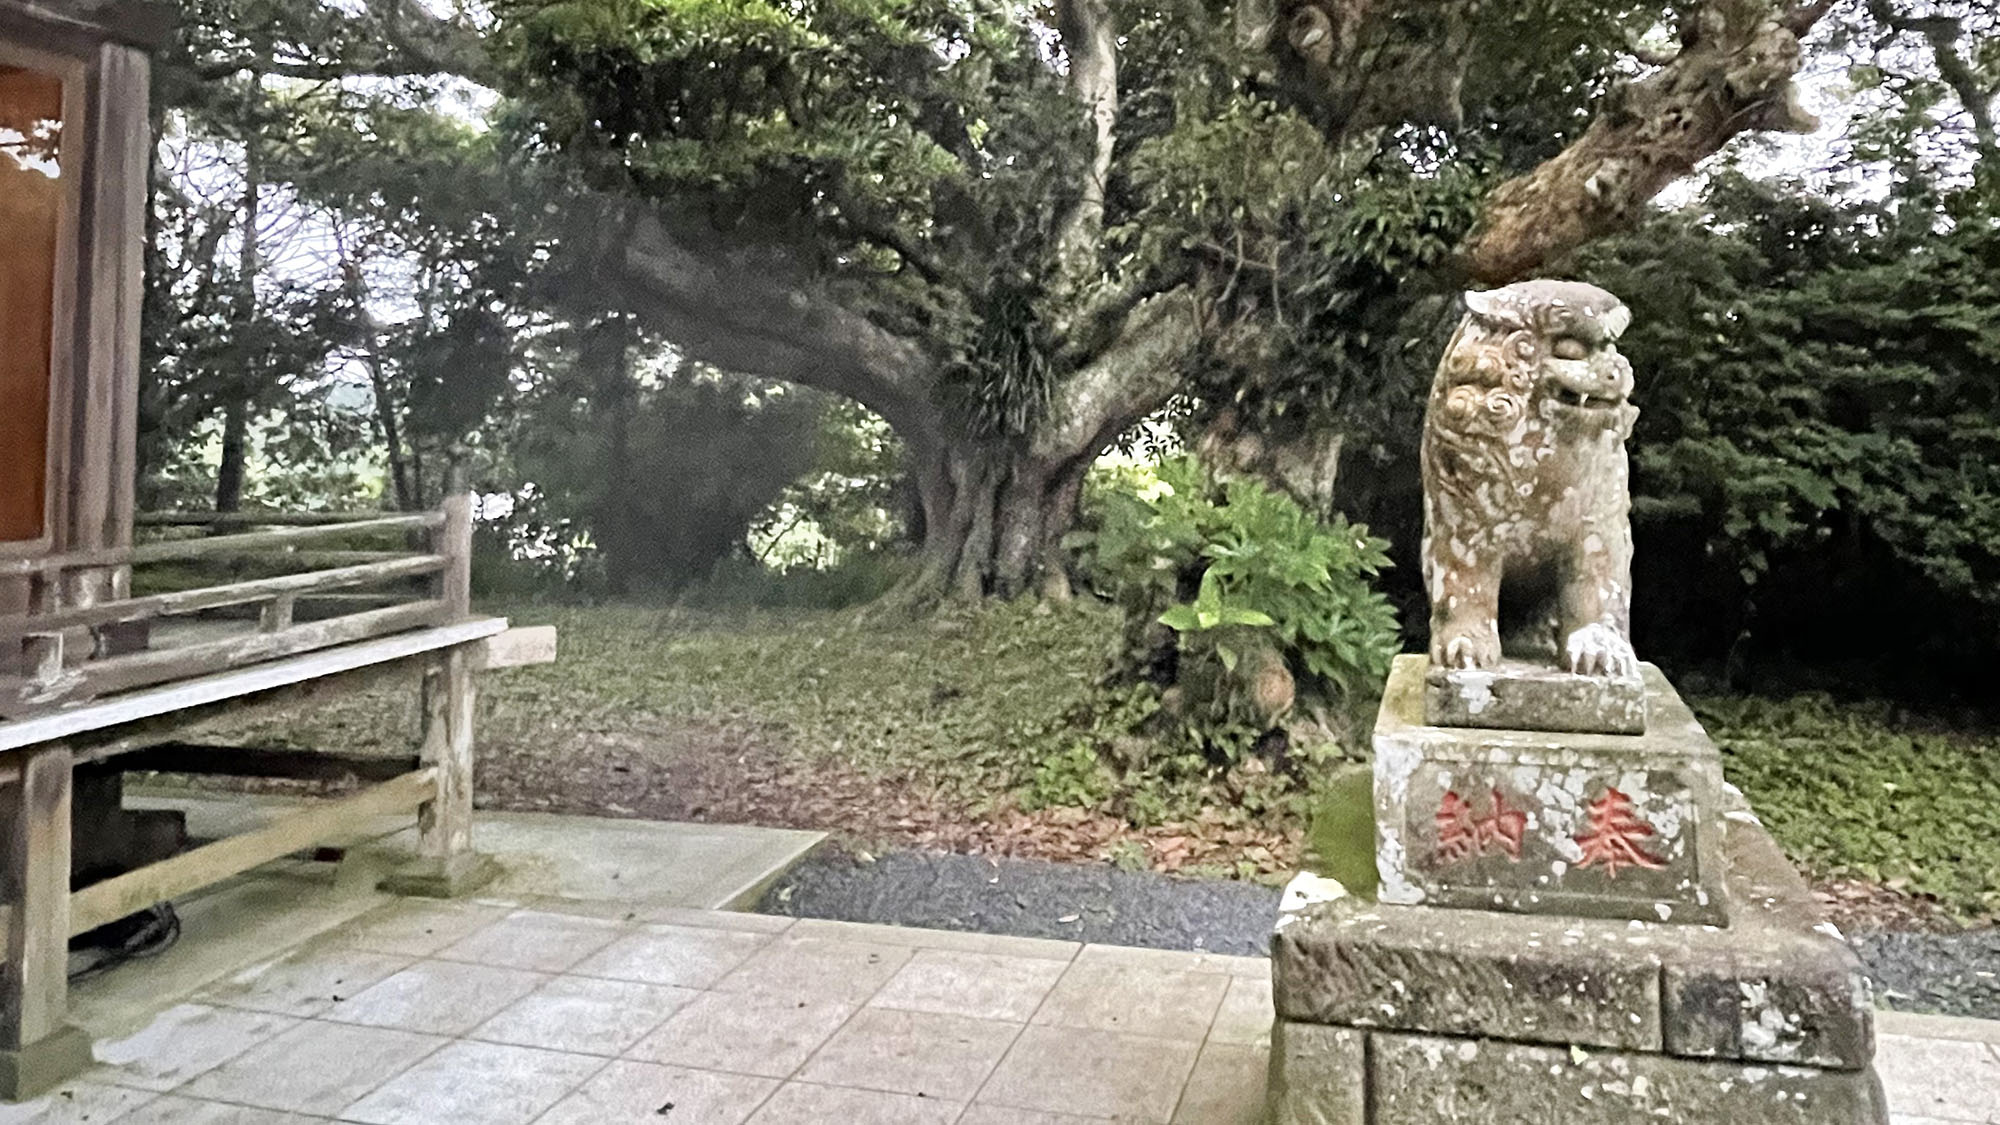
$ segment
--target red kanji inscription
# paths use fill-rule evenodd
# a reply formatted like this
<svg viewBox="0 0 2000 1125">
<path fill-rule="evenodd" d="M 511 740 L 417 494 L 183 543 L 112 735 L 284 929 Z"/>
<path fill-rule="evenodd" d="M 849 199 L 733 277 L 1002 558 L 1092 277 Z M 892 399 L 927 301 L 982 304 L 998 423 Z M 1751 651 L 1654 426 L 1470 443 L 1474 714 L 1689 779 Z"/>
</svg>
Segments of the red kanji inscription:
<svg viewBox="0 0 2000 1125">
<path fill-rule="evenodd" d="M 1664 867 L 1664 862 L 1646 850 L 1642 842 L 1655 834 L 1653 828 L 1638 817 L 1631 799 L 1616 788 L 1608 788 L 1604 796 L 1590 806 L 1588 829 L 1574 838 L 1582 849 L 1583 857 L 1575 866 L 1582 868 L 1601 863 L 1606 869 L 1606 876 L 1614 878 L 1621 866 L 1657 869 Z"/>
<path fill-rule="evenodd" d="M 1511 860 L 1519 861 L 1528 818 L 1524 812 L 1508 809 L 1503 792 L 1495 788 L 1492 792 L 1492 812 L 1484 818 L 1477 817 L 1472 804 L 1451 790 L 1445 794 L 1436 817 L 1438 832 L 1437 857 L 1444 863 L 1457 862 L 1490 852 L 1507 855 Z"/>
</svg>

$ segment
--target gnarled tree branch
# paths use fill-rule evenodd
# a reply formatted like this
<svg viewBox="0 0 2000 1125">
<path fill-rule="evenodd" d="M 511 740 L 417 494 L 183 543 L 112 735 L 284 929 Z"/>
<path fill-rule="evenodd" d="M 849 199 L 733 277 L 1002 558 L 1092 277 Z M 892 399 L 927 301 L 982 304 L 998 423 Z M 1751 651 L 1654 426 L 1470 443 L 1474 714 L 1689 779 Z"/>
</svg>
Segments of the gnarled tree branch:
<svg viewBox="0 0 2000 1125">
<path fill-rule="evenodd" d="M 622 289 L 618 297 L 686 355 L 723 369 L 820 388 L 863 403 L 901 431 L 919 436 L 937 428 L 930 398 L 937 361 L 913 340 L 893 334 L 841 302 L 805 256 L 777 242 L 760 242 L 719 231 L 701 214 L 651 206 L 639 209 L 614 263 Z"/>
<path fill-rule="evenodd" d="M 1460 251 L 1466 274 L 1479 281 L 1497 284 L 1523 277 L 1564 252 L 1636 222 L 1648 201 L 1740 133 L 1752 130 L 1810 131 L 1818 122 L 1798 104 L 1793 79 L 1800 65 L 1799 37 L 1824 10 L 1819 4 L 1781 8 L 1769 0 L 1711 0 L 1690 11 L 1683 29 L 1683 48 L 1668 65 L 1612 93 L 1582 136 L 1558 155 L 1496 189 L 1487 200 L 1484 216 Z"/>
<path fill-rule="evenodd" d="M 1031 438 L 1031 455 L 1036 459 L 1053 464 L 1081 457 L 1093 459 L 1121 433 L 1167 403 L 1185 383 L 1184 365 L 1199 340 L 1199 325 L 1191 288 L 1184 286 L 1143 299 L 1133 307 L 1116 339 L 1062 384 L 1048 416 Z"/>
</svg>

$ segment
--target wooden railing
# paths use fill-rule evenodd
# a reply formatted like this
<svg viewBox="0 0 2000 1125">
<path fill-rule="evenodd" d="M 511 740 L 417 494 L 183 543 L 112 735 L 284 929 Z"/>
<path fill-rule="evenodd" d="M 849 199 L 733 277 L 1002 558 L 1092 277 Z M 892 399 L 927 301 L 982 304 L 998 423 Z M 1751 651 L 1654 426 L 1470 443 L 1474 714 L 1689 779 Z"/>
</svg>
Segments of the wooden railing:
<svg viewBox="0 0 2000 1125">
<path fill-rule="evenodd" d="M 470 612 L 471 496 L 457 492 L 438 511 L 392 515 L 156 513 L 138 517 L 140 527 L 218 532 L 197 537 L 155 538 L 126 548 L 0 561 L 0 577 L 27 580 L 29 612 L 0 617 L 0 656 L 20 653 L 11 671 L 0 663 L 0 719 L 23 717 L 88 699 L 463 618 Z M 66 596 L 73 575 L 122 571 L 118 589 L 152 563 L 211 565 L 248 562 L 289 573 L 82 603 Z M 256 620 L 214 637 L 175 644 L 152 628 L 173 619 L 256 606 Z M 404 549 L 354 550 L 355 541 L 400 539 Z M 294 620 L 302 604 L 314 609 L 313 620 Z M 358 599 L 353 592 L 371 590 L 379 594 Z"/>
</svg>

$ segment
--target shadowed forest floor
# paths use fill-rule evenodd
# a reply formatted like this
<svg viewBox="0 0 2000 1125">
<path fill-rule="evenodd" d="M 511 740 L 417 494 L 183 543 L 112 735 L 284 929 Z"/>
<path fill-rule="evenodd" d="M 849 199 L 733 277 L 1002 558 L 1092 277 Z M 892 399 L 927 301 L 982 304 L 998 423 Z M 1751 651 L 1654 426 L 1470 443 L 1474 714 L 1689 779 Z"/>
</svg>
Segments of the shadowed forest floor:
<svg viewBox="0 0 2000 1125">
<path fill-rule="evenodd" d="M 625 605 L 584 608 L 496 607 L 521 623 L 555 623 L 562 638 L 558 663 L 488 676 L 480 726 L 479 803 L 486 807 L 830 829 L 852 854 L 911 848 L 1114 865 L 1194 876 L 1277 880 L 1297 867 L 1306 828 L 1303 812 L 1252 815 L 1219 798 L 1179 819 L 1141 827 L 1097 808 L 1026 808 L 1021 796 L 1045 747 L 1060 744 L 1067 715 L 1086 703 L 1119 631 L 1116 617 L 1095 608 L 999 605 L 914 621 L 815 611 L 721 613 Z M 1715 697 L 1695 702 L 1726 754 L 1725 768 L 1844 924 L 1896 928 L 1950 927 L 2000 913 L 2000 744 L 1938 731 L 1884 708 L 1837 705 L 1821 696 L 1779 701 Z M 406 747 L 414 726 L 412 692 L 345 699 L 311 713 L 232 732 L 244 742 L 351 749 Z"/>
</svg>

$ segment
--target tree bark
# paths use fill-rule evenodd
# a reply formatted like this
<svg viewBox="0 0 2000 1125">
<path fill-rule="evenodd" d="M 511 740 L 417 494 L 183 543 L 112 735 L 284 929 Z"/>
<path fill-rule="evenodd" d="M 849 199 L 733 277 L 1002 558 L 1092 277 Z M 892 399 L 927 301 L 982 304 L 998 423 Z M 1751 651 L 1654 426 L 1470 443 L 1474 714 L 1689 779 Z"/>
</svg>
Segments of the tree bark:
<svg viewBox="0 0 2000 1125">
<path fill-rule="evenodd" d="M 1710 0 L 1691 9 L 1684 17 L 1681 50 L 1664 66 L 1609 95 L 1583 135 L 1556 156 L 1492 191 L 1480 222 L 1460 251 L 1465 272 L 1476 281 L 1497 285 L 1523 278 L 1561 254 L 1638 222 L 1649 200 L 1741 133 L 1754 130 L 1811 131 L 1818 122 L 1798 104 L 1793 79 L 1800 66 L 1800 39 L 1830 6 L 1819 2 L 1786 8 L 1767 0 Z"/>
<path fill-rule="evenodd" d="M 1097 254 L 1102 230 L 1106 184 L 1109 177 L 1115 145 L 1114 131 L 1118 114 L 1117 36 L 1108 0 L 1058 0 L 1058 22 L 1067 58 L 1070 89 L 1086 107 L 1093 132 L 1092 160 L 1079 197 L 1059 236 L 1059 255 L 1066 289 L 1098 275 Z"/>
<path fill-rule="evenodd" d="M 245 480 L 245 466 L 247 454 L 247 432 L 249 404 L 243 396 L 237 394 L 224 403 L 224 423 L 221 437 L 220 460 L 216 481 L 215 510 L 219 512 L 232 512 L 240 510 Z"/>
<path fill-rule="evenodd" d="M 1089 468 L 1120 434 L 1166 404 L 1182 383 L 1184 363 L 1196 346 L 1198 331 L 1193 296 L 1184 288 L 1141 301 L 1114 344 L 1062 383 L 1049 414 L 1030 436 L 980 441 L 964 438 L 944 443 L 921 437 L 907 440 L 914 457 L 926 531 L 917 590 L 967 598 L 1035 593 L 1061 598 L 1070 591 L 1062 537 L 1075 526 L 1082 490 Z"/>
<path fill-rule="evenodd" d="M 224 418 L 214 509 L 232 513 L 240 508 L 246 473 L 248 426 L 256 356 L 243 356 L 243 369 L 227 382 L 229 396 L 224 405 Z M 250 133 L 244 134 L 245 176 L 242 205 L 238 279 L 245 322 L 254 322 L 257 316 L 256 278 L 259 268 L 259 210 L 263 171 L 258 137 Z M 247 78 L 246 102 L 254 114 L 262 76 L 255 68 Z"/>
</svg>

